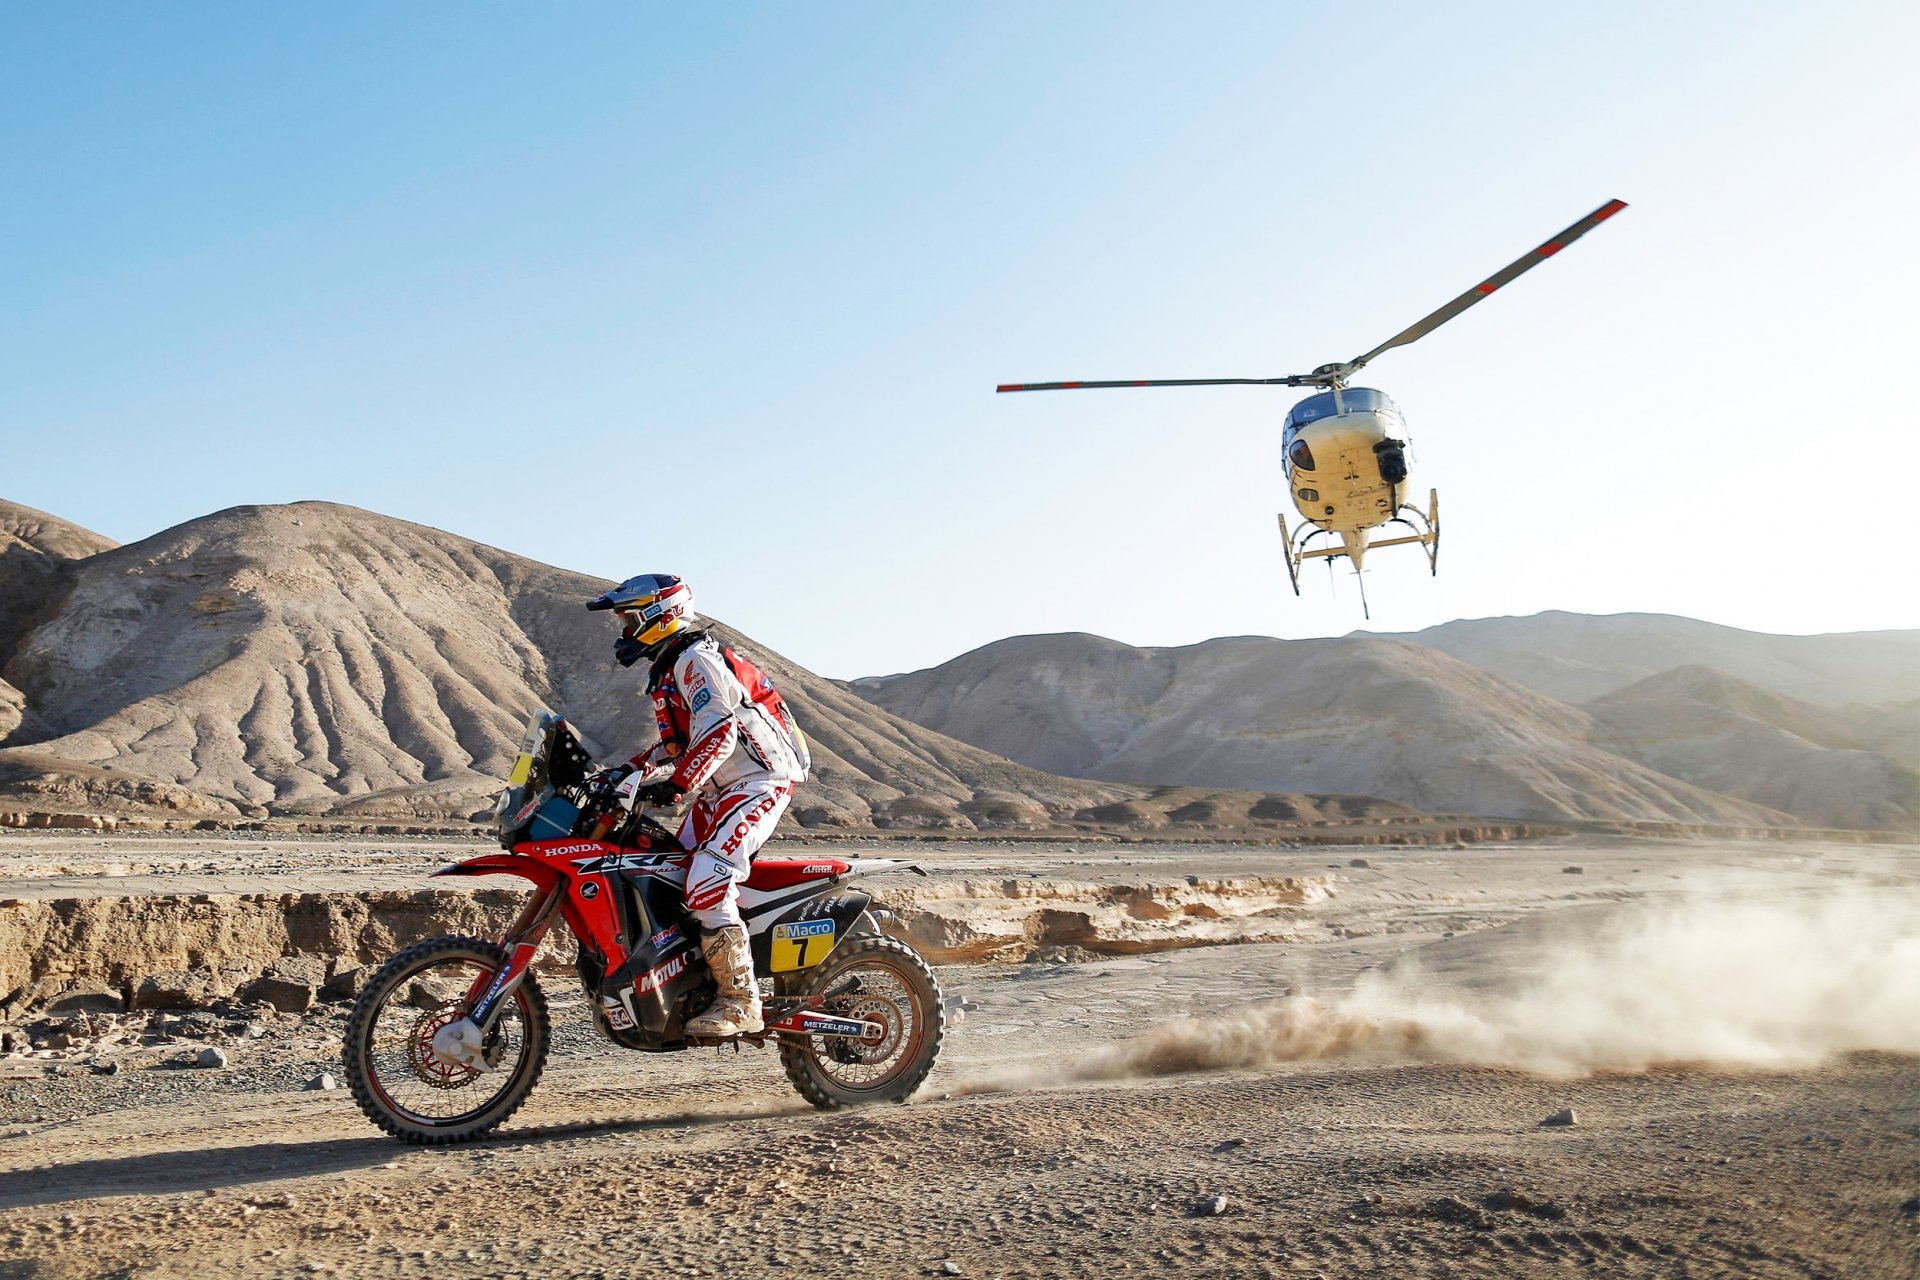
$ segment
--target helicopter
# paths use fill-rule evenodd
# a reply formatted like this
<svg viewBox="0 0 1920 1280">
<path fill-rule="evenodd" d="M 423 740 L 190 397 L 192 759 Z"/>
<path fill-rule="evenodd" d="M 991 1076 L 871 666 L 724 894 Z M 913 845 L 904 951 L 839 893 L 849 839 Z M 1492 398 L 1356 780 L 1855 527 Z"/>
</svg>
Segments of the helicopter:
<svg viewBox="0 0 1920 1280">
<path fill-rule="evenodd" d="M 997 393 L 1058 390 L 1235 385 L 1314 387 L 1323 389 L 1293 405 L 1283 422 L 1282 453 L 1291 498 L 1304 520 L 1293 530 L 1283 512 L 1278 518 L 1292 590 L 1299 597 L 1301 569 L 1309 559 L 1347 557 L 1358 580 L 1368 549 L 1400 545 L 1421 545 L 1432 573 L 1436 575 L 1441 526 L 1437 490 L 1430 489 L 1426 511 L 1403 501 L 1409 477 L 1403 416 L 1383 391 L 1348 385 L 1355 374 L 1382 353 L 1418 340 L 1557 253 L 1628 205 L 1615 198 L 1383 343 L 1348 362 L 1321 365 L 1309 373 L 1270 378 L 1227 378 L 1019 383 L 998 385 Z M 1411 533 L 1374 541 L 1373 531 L 1389 524 L 1404 525 Z M 1337 544 L 1310 546 L 1321 535 L 1339 539 Z M 1359 580 L 1363 613 L 1370 618 L 1363 581 Z"/>
</svg>

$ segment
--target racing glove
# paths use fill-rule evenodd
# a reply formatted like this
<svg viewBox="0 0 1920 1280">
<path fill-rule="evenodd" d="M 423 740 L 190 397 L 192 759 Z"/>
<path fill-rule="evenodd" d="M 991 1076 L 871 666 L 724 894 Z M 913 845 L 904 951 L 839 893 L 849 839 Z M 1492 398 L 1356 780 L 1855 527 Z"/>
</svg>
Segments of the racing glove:
<svg viewBox="0 0 1920 1280">
<path fill-rule="evenodd" d="M 649 780 L 648 776 L 652 771 L 643 772 L 635 771 L 626 776 L 615 790 L 621 804 L 630 811 L 638 804 L 667 805 L 676 802 L 686 794 L 685 790 L 668 777 Z"/>
<path fill-rule="evenodd" d="M 643 784 L 635 789 L 635 798 L 640 803 L 661 806 L 675 804 L 686 795 L 685 789 L 670 779 Z"/>
</svg>

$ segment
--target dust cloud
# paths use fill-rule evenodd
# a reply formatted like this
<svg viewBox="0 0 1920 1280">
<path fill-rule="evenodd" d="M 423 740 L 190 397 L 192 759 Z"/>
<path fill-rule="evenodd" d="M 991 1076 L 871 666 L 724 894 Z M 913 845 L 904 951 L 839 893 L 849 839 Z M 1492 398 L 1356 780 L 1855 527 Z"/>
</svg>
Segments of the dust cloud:
<svg viewBox="0 0 1920 1280">
<path fill-rule="evenodd" d="M 1617 909 L 1601 921 L 1548 922 L 1536 935 L 1468 953 L 1466 970 L 1439 975 L 1406 963 L 1362 974 L 1350 994 L 1322 1001 L 1301 995 L 1254 1005 L 1243 1015 L 1170 1022 L 1130 1041 L 1046 1068 L 1015 1068 L 969 1081 L 959 1092 L 991 1092 L 1059 1084 L 1264 1066 L 1328 1058 L 1451 1062 L 1570 1076 L 1685 1064 L 1725 1068 L 1783 1068 L 1815 1064 L 1837 1053 L 1873 1049 L 1920 1053 L 1920 893 L 1890 890 L 1883 893 L 1852 892 L 1786 901 L 1690 900 L 1661 907 Z M 1460 988 L 1492 982 L 1484 992 Z"/>
</svg>

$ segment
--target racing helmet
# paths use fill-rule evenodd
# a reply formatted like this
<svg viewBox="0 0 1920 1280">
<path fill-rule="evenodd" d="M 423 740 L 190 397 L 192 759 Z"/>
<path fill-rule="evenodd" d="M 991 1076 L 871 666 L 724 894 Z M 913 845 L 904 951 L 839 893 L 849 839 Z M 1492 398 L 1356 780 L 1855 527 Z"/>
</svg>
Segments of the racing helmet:
<svg viewBox="0 0 1920 1280">
<path fill-rule="evenodd" d="M 694 611 L 692 590 L 679 576 L 668 574 L 643 574 L 632 577 L 589 601 L 586 606 L 590 610 L 614 610 L 623 622 L 622 635 L 648 653 L 656 651 L 660 645 L 699 619 Z"/>
</svg>

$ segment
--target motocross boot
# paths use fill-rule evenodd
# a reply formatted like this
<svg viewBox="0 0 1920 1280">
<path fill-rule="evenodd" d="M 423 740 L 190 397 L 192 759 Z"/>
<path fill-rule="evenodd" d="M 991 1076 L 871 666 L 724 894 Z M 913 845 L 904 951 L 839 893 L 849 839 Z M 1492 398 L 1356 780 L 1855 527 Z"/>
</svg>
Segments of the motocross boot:
<svg viewBox="0 0 1920 1280">
<path fill-rule="evenodd" d="M 753 968 L 747 931 L 741 926 L 728 926 L 704 935 L 702 948 L 718 990 L 716 998 L 705 1010 L 687 1021 L 683 1032 L 690 1036 L 732 1036 L 763 1031 L 761 1002 Z"/>
</svg>

